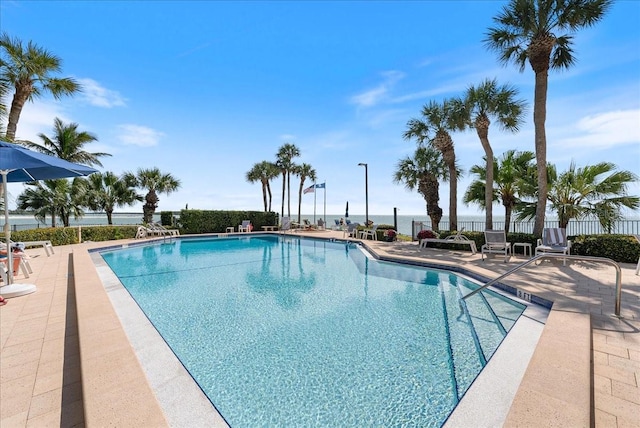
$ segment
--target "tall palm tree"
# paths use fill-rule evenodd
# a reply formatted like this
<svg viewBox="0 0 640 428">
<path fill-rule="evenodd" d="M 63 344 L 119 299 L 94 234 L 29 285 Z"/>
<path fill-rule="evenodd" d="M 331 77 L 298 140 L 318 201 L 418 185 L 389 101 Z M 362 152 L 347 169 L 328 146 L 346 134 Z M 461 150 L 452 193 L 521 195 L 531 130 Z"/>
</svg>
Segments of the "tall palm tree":
<svg viewBox="0 0 640 428">
<path fill-rule="evenodd" d="M 407 157 L 398 161 L 393 178 L 394 183 L 404 183 L 406 188 L 412 190 L 417 189 L 424 199 L 426 204 L 426 211 L 431 220 L 431 228 L 435 231 L 439 231 L 439 224 L 442 217 L 443 211 L 439 204 L 439 180 L 445 181 L 449 179 L 448 169 L 442 158 L 442 153 L 429 146 L 423 146 L 416 149 L 413 157 Z"/>
<path fill-rule="evenodd" d="M 103 166 L 98 157 L 111 156 L 111 154 L 100 152 L 91 153 L 83 150 L 84 145 L 92 142 L 97 141 L 97 137 L 86 131 L 78 132 L 78 123 L 65 124 L 58 118 L 54 118 L 54 134 L 51 139 L 42 133 L 37 134 L 42 141 L 42 145 L 28 141 L 20 141 L 20 144 L 30 149 L 71 162 L 90 166 L 94 165 Z"/>
<path fill-rule="evenodd" d="M 521 201 L 521 197 L 530 195 L 527 177 L 531 176 L 531 171 L 534 166 L 530 163 L 535 157 L 534 153 L 530 151 L 518 152 L 513 149 L 504 153 L 502 158 L 496 160 L 492 163 L 495 177 L 492 195 L 492 202 L 499 199 L 505 209 L 505 232 L 509 232 L 512 214 Z M 488 186 L 486 182 L 486 165 L 473 165 L 469 171 L 478 177 L 472 182 L 465 193 L 463 200 L 465 204 L 475 203 L 485 210 L 486 202 L 486 190 Z"/>
<path fill-rule="evenodd" d="M 547 179 L 546 132 L 545 128 L 548 79 L 548 70 L 565 69 L 571 67 L 575 62 L 572 45 L 573 35 L 577 30 L 591 26 L 601 20 L 612 4 L 614 0 L 511 0 L 494 19 L 496 26 L 489 28 L 485 41 L 488 48 L 497 52 L 502 63 L 507 64 L 512 62 L 519 66 L 521 72 L 525 70 L 526 61 L 530 64 L 535 74 L 534 110 L 535 146 L 537 167 L 538 195 L 534 227 L 534 234 L 541 236 L 544 225 L 548 187 Z"/>
<path fill-rule="evenodd" d="M 78 178 L 73 180 L 61 179 L 36 181 L 38 182 L 28 183 L 28 187 L 23 193 L 18 196 L 17 203 L 19 209 L 28 209 L 34 211 L 34 217 L 39 221 L 44 223 L 47 215 L 51 215 L 51 227 L 56 227 L 56 220 L 59 216 L 65 227 L 68 227 L 70 223 L 70 216 L 73 215 L 76 219 L 81 217 L 84 213 L 81 208 L 82 202 L 79 197 L 81 193 L 82 179 Z"/>
<path fill-rule="evenodd" d="M 301 221 L 301 204 L 305 181 L 308 177 L 312 182 L 315 182 L 317 178 L 315 169 L 311 165 L 303 163 L 295 167 L 292 172 L 300 178 L 299 190 L 298 194 L 299 198 L 298 207 L 298 225 Z"/>
<path fill-rule="evenodd" d="M 10 109 L 6 133 L 6 137 L 11 141 L 15 140 L 17 125 L 23 108 L 26 102 L 34 99 L 46 93 L 50 94 L 56 99 L 81 91 L 81 87 L 74 79 L 54 77 L 53 74 L 61 71 L 61 59 L 30 41 L 25 48 L 21 40 L 17 38 L 11 38 L 6 32 L 0 36 L 0 47 L 3 52 L 3 59 L 0 63 L 0 74 L 3 80 L 15 89 Z"/>
<path fill-rule="evenodd" d="M 609 162 L 604 162 L 579 168 L 572 162 L 568 170 L 556 177 L 555 173 L 550 175 L 550 189 L 548 195 L 548 199 L 552 208 L 557 214 L 559 221 L 559 227 L 566 228 L 570 219 L 581 219 L 587 217 L 597 218 L 604 229 L 611 233 L 614 223 L 622 218 L 621 211 L 625 207 L 632 210 L 640 208 L 640 197 L 627 195 L 627 184 L 638 181 L 638 176 L 629 171 L 618 171 L 616 166 Z"/>
<path fill-rule="evenodd" d="M 254 164 L 251 170 L 246 173 L 246 180 L 251 183 L 257 182 L 261 182 L 262 188 L 264 208 L 265 212 L 271 211 L 272 194 L 270 186 L 270 181 L 279 175 L 280 171 L 274 163 L 265 161 Z"/>
<path fill-rule="evenodd" d="M 419 145 L 426 143 L 430 144 L 442 153 L 443 159 L 448 169 L 450 189 L 449 196 L 449 227 L 450 231 L 457 230 L 457 183 L 459 172 L 457 166 L 453 140 L 449 132 L 464 129 L 464 114 L 459 105 L 451 100 L 446 100 L 441 103 L 433 101 L 423 107 L 422 112 L 422 119 L 411 119 L 407 125 L 407 129 L 403 135 L 405 139 L 416 138 Z"/>
<path fill-rule="evenodd" d="M 177 190 L 180 186 L 180 181 L 168 173 L 166 174 L 162 173 L 156 166 L 155 168 L 147 169 L 140 168 L 135 175 L 130 172 L 124 173 L 123 180 L 129 183 L 135 183 L 136 188 L 137 187 L 148 191 L 144 198 L 145 202 L 143 206 L 143 223 L 151 223 L 159 202 L 158 193 L 162 193 L 169 194 Z"/>
<path fill-rule="evenodd" d="M 130 177 L 125 176 L 119 177 L 112 172 L 106 172 L 104 173 L 94 173 L 82 181 L 85 183 L 83 190 L 83 204 L 93 211 L 104 211 L 107 216 L 108 225 L 113 225 L 112 217 L 115 207 L 121 207 L 133 205 L 137 201 L 141 201 L 144 199 L 135 190 L 135 181 L 132 181 Z"/>
<path fill-rule="evenodd" d="M 485 230 L 493 230 L 492 208 L 494 197 L 494 156 L 488 135 L 492 117 L 497 122 L 501 129 L 516 133 L 523 120 L 525 101 L 521 99 L 516 99 L 518 92 L 515 88 L 509 85 L 499 85 L 495 79 L 487 79 L 476 87 L 470 86 L 467 90 L 463 101 L 468 122 L 468 126 L 475 129 L 484 150 L 486 163 L 484 171 L 486 172 L 485 183 Z"/>
<path fill-rule="evenodd" d="M 294 158 L 300 156 L 300 151 L 294 144 L 288 143 L 280 147 L 276 155 L 277 159 L 276 164 L 282 175 L 283 180 L 281 218 L 284 217 L 284 212 L 285 190 L 287 191 L 287 205 L 288 209 L 287 214 L 290 218 L 291 214 L 290 205 L 290 176 L 292 171 L 296 165 L 293 161 Z"/>
</svg>

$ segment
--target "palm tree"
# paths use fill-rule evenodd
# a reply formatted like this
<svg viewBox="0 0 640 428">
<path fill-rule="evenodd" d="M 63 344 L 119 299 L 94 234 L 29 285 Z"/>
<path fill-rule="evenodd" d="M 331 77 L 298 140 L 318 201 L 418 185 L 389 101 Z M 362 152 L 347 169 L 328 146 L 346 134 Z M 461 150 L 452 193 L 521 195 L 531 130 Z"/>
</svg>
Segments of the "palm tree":
<svg viewBox="0 0 640 428">
<path fill-rule="evenodd" d="M 265 212 L 271 211 L 272 194 L 270 186 L 270 181 L 279 175 L 280 171 L 274 163 L 266 161 L 262 161 L 254 165 L 251 170 L 246 173 L 246 180 L 251 183 L 261 181 L 264 207 Z"/>
<path fill-rule="evenodd" d="M 497 52 L 502 63 L 506 64 L 513 62 L 519 66 L 521 72 L 524 71 L 527 59 L 535 74 L 534 110 L 535 146 L 537 168 L 538 196 L 534 227 L 534 234 L 541 236 L 544 224 L 548 187 L 547 179 L 546 134 L 545 128 L 548 79 L 548 70 L 567 69 L 574 64 L 575 60 L 572 47 L 573 33 L 582 28 L 589 27 L 601 20 L 612 4 L 614 0 L 510 0 L 509 4 L 503 7 L 502 11 L 493 19 L 497 26 L 489 28 L 485 42 L 488 48 Z"/>
<path fill-rule="evenodd" d="M 457 183 L 459 171 L 457 167 L 453 141 L 449 131 L 462 130 L 464 126 L 464 118 L 463 113 L 458 104 L 448 99 L 439 104 L 435 100 L 424 106 L 421 112 L 423 119 L 411 119 L 407 125 L 407 129 L 403 135 L 405 139 L 416 138 L 420 146 L 426 142 L 441 152 L 448 171 L 450 188 L 449 197 L 449 227 L 451 231 L 457 230 Z"/>
<path fill-rule="evenodd" d="M 521 197 L 529 195 L 528 178 L 531 174 L 532 167 L 531 162 L 535 157 L 534 153 L 530 151 L 517 152 L 513 149 L 504 153 L 501 159 L 494 160 L 493 165 L 495 179 L 492 194 L 492 202 L 499 199 L 505 208 L 505 232 L 508 233 L 510 228 L 512 213 L 521 203 Z M 470 172 L 477 175 L 477 179 L 472 182 L 465 193 L 463 200 L 465 204 L 475 203 L 485 210 L 486 198 L 486 161 L 484 165 L 475 165 L 471 167 Z"/>
<path fill-rule="evenodd" d="M 417 189 L 424 199 L 426 203 L 426 211 L 431 220 L 431 228 L 435 231 L 439 231 L 439 224 L 442 217 L 443 211 L 439 206 L 439 180 L 447 181 L 449 177 L 447 167 L 443 160 L 440 152 L 429 146 L 423 146 L 416 149 L 413 157 L 407 157 L 398 161 L 396 169 L 393 179 L 394 183 L 404 183 L 406 188 L 412 190 Z"/>
<path fill-rule="evenodd" d="M 287 191 L 287 203 L 288 209 L 287 213 L 290 218 L 290 176 L 292 171 L 296 166 L 292 159 L 300 156 L 300 150 L 293 144 L 287 143 L 280 147 L 277 153 L 277 159 L 276 164 L 280 171 L 283 179 L 282 196 L 282 202 L 281 217 L 284 217 L 284 212 L 285 190 Z"/>
<path fill-rule="evenodd" d="M 566 228 L 570 219 L 581 219 L 587 217 L 596 217 L 604 229 L 611 233 L 614 223 L 622 218 L 621 210 L 625 207 L 634 210 L 640 208 L 640 197 L 627 195 L 627 183 L 637 182 L 639 177 L 629 171 L 617 171 L 615 164 L 608 162 L 602 162 L 595 165 L 579 168 L 572 162 L 568 170 L 556 177 L 555 171 L 550 176 L 550 187 L 548 195 L 548 199 L 552 208 L 557 214 L 559 221 L 559 227 Z"/>
<path fill-rule="evenodd" d="M 82 203 L 79 197 L 81 194 L 82 179 L 77 178 L 73 180 L 62 179 L 46 180 L 36 182 L 28 183 L 28 187 L 23 193 L 18 196 L 17 203 L 19 209 L 28 209 L 34 211 L 34 217 L 39 221 L 44 223 L 47 214 L 51 216 L 51 227 L 56 227 L 56 218 L 59 216 L 62 221 L 64 226 L 68 227 L 70 223 L 70 216 L 73 215 L 76 219 L 81 217 L 84 214 L 81 208 Z"/>
<path fill-rule="evenodd" d="M 123 179 L 128 183 L 135 183 L 136 188 L 137 187 L 148 191 L 144 198 L 145 202 L 143 206 L 143 223 L 151 223 L 159 202 L 158 193 L 164 193 L 169 194 L 177 190 L 180 186 L 180 181 L 168 173 L 164 175 L 157 167 L 149 169 L 138 169 L 136 174 L 129 172 L 124 174 Z"/>
<path fill-rule="evenodd" d="M 303 164 L 296 166 L 292 171 L 295 175 L 299 176 L 300 180 L 299 188 L 298 219 L 298 225 L 301 221 L 301 204 L 305 181 L 308 177 L 314 184 L 317 178 L 315 169 L 309 164 L 303 163 Z"/>
<path fill-rule="evenodd" d="M 137 194 L 135 190 L 135 181 L 132 181 L 130 177 L 125 176 L 119 177 L 112 172 L 103 173 L 95 173 L 91 175 L 84 180 L 85 185 L 83 189 L 83 204 L 93 211 L 103 211 L 107 214 L 108 225 L 112 225 L 112 215 L 115 207 L 123 207 L 143 200 L 142 196 Z"/>
<path fill-rule="evenodd" d="M 523 120 L 525 101 L 516 99 L 518 92 L 514 87 L 505 84 L 500 86 L 495 79 L 491 80 L 487 79 L 476 87 L 470 86 L 467 90 L 463 101 L 468 122 L 468 126 L 475 129 L 484 150 L 486 163 L 484 171 L 486 172 L 484 193 L 485 197 L 484 207 L 486 211 L 485 224 L 485 230 L 493 230 L 492 206 L 494 198 L 494 157 L 488 135 L 492 117 L 496 120 L 501 129 L 516 133 Z"/>
<path fill-rule="evenodd" d="M 28 148 L 51 156 L 58 157 L 67 161 L 90 166 L 94 165 L 103 166 L 98 157 L 111 156 L 111 154 L 99 152 L 91 153 L 83 150 L 84 145 L 92 142 L 97 141 L 97 137 L 90 133 L 84 131 L 78 132 L 78 123 L 71 123 L 66 125 L 58 118 L 54 118 L 54 135 L 51 139 L 42 133 L 38 134 L 43 143 L 39 144 L 28 141 L 21 141 L 20 144 Z"/>
<path fill-rule="evenodd" d="M 0 38 L 0 47 L 4 52 L 3 59 L 0 63 L 0 74 L 5 82 L 15 90 L 10 108 L 6 133 L 6 138 L 11 141 L 15 140 L 16 131 L 21 112 L 26 102 L 34 99 L 46 93 L 50 93 L 55 99 L 59 99 L 64 95 L 71 95 L 82 90 L 80 86 L 73 78 L 58 78 L 51 75 L 61 71 L 61 59 L 30 41 L 25 48 L 18 38 L 12 38 L 4 32 Z"/>
</svg>

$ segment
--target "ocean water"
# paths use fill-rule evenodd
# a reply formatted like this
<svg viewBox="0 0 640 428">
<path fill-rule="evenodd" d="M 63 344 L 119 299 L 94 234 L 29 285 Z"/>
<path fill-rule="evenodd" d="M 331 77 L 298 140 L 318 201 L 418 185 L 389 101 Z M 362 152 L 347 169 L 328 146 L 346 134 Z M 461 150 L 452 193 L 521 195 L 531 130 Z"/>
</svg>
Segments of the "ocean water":
<svg viewBox="0 0 640 428">
<path fill-rule="evenodd" d="M 370 215 L 368 219 L 378 224 L 396 226 L 399 233 L 411 236 L 415 236 L 419 230 L 430 228 L 431 224 L 430 220 L 426 214 L 424 216 L 416 215 L 399 215 L 395 218 L 391 215 Z M 596 220 L 579 221 L 573 220 L 569 224 L 567 233 L 572 236 L 583 234 L 594 234 L 605 233 Z M 45 223 L 39 223 L 30 215 L 10 215 L 9 222 L 13 231 L 30 229 L 40 227 L 50 227 L 50 219 Z M 466 231 L 474 231 L 481 232 L 485 230 L 485 220 L 484 215 L 459 215 L 458 220 L 458 228 L 462 228 Z M 640 218 L 632 217 L 617 223 L 612 233 L 620 234 L 640 234 Z M 77 220 L 71 218 L 70 226 L 81 226 L 107 225 L 106 215 L 90 213 Z M 114 213 L 113 218 L 113 225 L 133 225 L 142 223 L 142 213 Z M 312 223 L 316 224 L 320 218 L 326 219 L 327 227 L 332 227 L 337 219 L 344 218 L 344 213 L 339 214 L 328 214 L 324 216 L 320 214 L 302 214 L 300 219 L 307 219 Z M 511 232 L 531 233 L 533 229 L 533 221 L 512 223 Z M 494 230 L 504 230 L 504 217 L 494 215 Z M 365 223 L 365 215 L 351 215 L 347 218 L 352 222 Z M 545 222 L 545 227 L 558 227 L 557 219 L 549 216 Z M 448 230 L 448 219 L 445 215 L 440 223 L 440 230 Z M 153 216 L 155 221 L 160 223 L 160 213 Z M 0 228 L 5 224 L 3 216 L 0 220 Z M 297 220 L 297 215 L 292 215 L 292 220 Z M 57 221 L 57 226 L 61 226 L 61 222 Z"/>
</svg>

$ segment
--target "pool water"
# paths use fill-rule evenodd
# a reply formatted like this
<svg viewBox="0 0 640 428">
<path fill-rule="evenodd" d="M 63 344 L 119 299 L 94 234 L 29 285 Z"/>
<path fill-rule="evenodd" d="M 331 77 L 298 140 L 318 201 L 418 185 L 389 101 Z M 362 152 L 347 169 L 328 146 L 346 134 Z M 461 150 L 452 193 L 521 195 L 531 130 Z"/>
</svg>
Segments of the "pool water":
<svg viewBox="0 0 640 428">
<path fill-rule="evenodd" d="M 467 279 L 448 272 L 374 260 L 353 243 L 268 235 L 250 237 L 219 239 L 177 239 L 169 243 L 140 246 L 100 253 L 108 264 L 222 416 L 233 427 L 280 426 L 333 426 L 350 427 L 373 426 L 441 426 L 526 307 L 488 290 L 463 301 L 459 297 L 478 287 Z"/>
</svg>

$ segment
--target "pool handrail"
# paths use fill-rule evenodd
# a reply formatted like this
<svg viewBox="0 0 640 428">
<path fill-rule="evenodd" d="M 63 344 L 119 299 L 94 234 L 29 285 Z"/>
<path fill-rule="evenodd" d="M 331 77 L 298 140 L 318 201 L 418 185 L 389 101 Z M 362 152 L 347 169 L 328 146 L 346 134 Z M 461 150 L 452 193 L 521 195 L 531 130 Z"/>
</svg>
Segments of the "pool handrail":
<svg viewBox="0 0 640 428">
<path fill-rule="evenodd" d="M 615 312 L 615 316 L 620 317 L 621 295 L 622 288 L 621 279 L 621 267 L 613 260 L 608 258 L 589 256 L 574 255 L 554 254 L 540 254 L 518 265 L 496 278 L 484 284 L 477 289 L 461 297 L 464 299 L 470 297 L 484 289 L 494 284 L 517 271 L 526 266 L 538 260 L 546 258 L 550 259 L 559 258 L 608 263 L 614 266 L 616 270 Z"/>
</svg>

